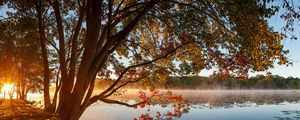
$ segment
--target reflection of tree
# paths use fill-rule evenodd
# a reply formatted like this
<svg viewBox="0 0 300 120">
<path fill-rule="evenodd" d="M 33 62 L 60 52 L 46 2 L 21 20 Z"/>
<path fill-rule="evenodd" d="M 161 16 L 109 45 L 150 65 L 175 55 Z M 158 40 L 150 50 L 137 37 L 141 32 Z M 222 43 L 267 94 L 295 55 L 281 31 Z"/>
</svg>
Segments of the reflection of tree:
<svg viewBox="0 0 300 120">
<path fill-rule="evenodd" d="M 284 117 L 280 117 L 276 116 L 274 118 L 278 120 L 300 120 L 300 111 L 281 111 L 284 115 Z"/>
<path fill-rule="evenodd" d="M 299 91 L 289 90 L 174 90 L 173 93 L 178 95 L 182 95 L 182 98 L 188 100 L 188 110 L 179 114 L 175 114 L 179 116 L 173 116 L 173 118 L 177 118 L 189 111 L 189 109 L 213 109 L 220 108 L 224 109 L 228 108 L 247 107 L 256 107 L 262 105 L 278 105 L 288 103 L 295 103 L 300 104 L 300 96 Z M 159 106 L 163 108 L 162 110 L 160 114 L 156 113 L 155 108 L 151 109 L 145 114 L 143 114 L 141 118 L 154 117 L 159 116 L 159 114 L 165 118 L 168 118 L 163 114 L 169 114 L 165 111 L 169 110 L 173 112 L 171 108 L 173 108 L 172 104 L 171 104 L 163 99 L 157 100 L 159 99 L 151 99 L 150 101 L 152 106 Z M 281 120 L 300 120 L 300 110 L 297 112 L 294 111 L 282 112 L 286 113 L 284 117 L 279 115 L 274 117 L 274 119 Z M 132 102 L 132 98 L 135 98 L 134 101 L 138 101 L 139 99 L 136 93 L 135 94 L 132 90 L 128 90 L 123 96 L 114 96 L 113 100 L 114 99 L 118 99 L 123 101 L 121 102 L 128 102 L 128 103 Z M 166 96 L 162 98 L 167 98 Z M 144 109 L 149 109 L 148 107 Z M 147 113 L 150 115 L 148 117 Z"/>
<path fill-rule="evenodd" d="M 189 103 L 192 105 L 207 104 L 206 107 L 210 107 L 214 108 L 215 107 L 224 107 L 224 108 L 236 106 L 242 107 L 246 107 L 250 105 L 257 104 L 255 105 L 272 104 L 279 104 L 283 102 L 288 102 L 290 103 L 295 102 L 299 102 L 300 98 L 300 97 L 299 93 L 290 91 L 276 91 L 270 92 L 272 91 L 267 91 L 262 92 L 254 91 L 246 92 L 248 91 L 238 92 L 228 92 L 224 91 L 226 92 L 211 92 L 199 94 L 195 93 L 191 93 L 191 95 L 185 97 L 189 98 Z"/>
<path fill-rule="evenodd" d="M 225 108 L 229 108 L 238 106 L 239 107 L 243 107 L 259 105 L 272 104 L 277 104 L 275 105 L 285 102 L 292 103 L 296 103 L 300 102 L 300 96 L 299 91 L 294 91 L 290 90 L 284 91 L 285 90 L 279 91 L 273 90 L 267 91 L 263 90 L 263 91 L 256 90 L 250 91 L 245 90 L 237 91 L 199 91 L 195 90 L 187 91 L 182 90 L 184 91 L 174 91 L 174 93 L 182 95 L 182 97 L 188 100 L 191 107 L 203 107 L 216 108 L 220 107 Z M 130 99 L 135 98 L 135 100 L 139 99 L 138 98 L 133 97 L 137 95 L 131 93 L 127 93 L 124 97 L 121 98 L 125 101 L 127 101 Z M 161 101 L 155 101 L 154 99 L 153 103 L 164 104 L 168 104 Z"/>
<path fill-rule="evenodd" d="M 186 100 L 180 95 L 173 94 L 173 92 L 171 91 L 167 91 L 164 93 L 159 93 L 159 91 L 157 90 L 153 90 L 152 93 L 152 97 L 144 103 L 139 104 L 135 106 L 135 108 L 139 107 L 143 108 L 146 106 L 162 105 L 160 106 L 166 108 L 167 106 L 173 109 L 174 110 L 169 110 L 165 113 L 161 113 L 161 111 L 156 111 L 156 113 L 155 117 L 153 117 L 148 113 L 141 114 L 138 118 L 134 118 L 134 120 L 150 120 L 154 118 L 159 119 L 157 120 L 166 119 L 179 118 L 183 115 L 181 114 L 188 113 L 189 111 L 189 105 L 187 100 Z M 146 97 L 146 92 L 140 91 L 139 94 L 140 94 L 139 98 L 143 100 L 148 99 L 147 95 Z"/>
</svg>

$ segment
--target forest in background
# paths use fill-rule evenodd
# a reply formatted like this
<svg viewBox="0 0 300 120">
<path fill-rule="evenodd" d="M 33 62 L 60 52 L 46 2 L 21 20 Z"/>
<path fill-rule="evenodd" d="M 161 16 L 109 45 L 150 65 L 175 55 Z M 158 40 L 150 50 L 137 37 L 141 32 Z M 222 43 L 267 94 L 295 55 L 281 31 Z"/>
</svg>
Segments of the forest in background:
<svg viewBox="0 0 300 120">
<path fill-rule="evenodd" d="M 299 89 L 300 87 L 300 79 L 297 77 L 284 77 L 277 75 L 260 75 L 254 76 L 247 78 L 239 78 L 231 77 L 224 79 L 222 79 L 218 77 L 212 75 L 208 77 L 195 75 L 193 76 L 171 76 L 167 77 L 165 81 L 162 82 L 164 83 L 151 83 L 140 82 L 133 84 L 128 85 L 127 88 L 142 89 L 148 88 L 149 89 L 153 88 L 166 89 Z M 111 79 L 103 78 L 99 78 L 97 84 L 98 88 L 105 88 L 113 82 Z"/>
</svg>

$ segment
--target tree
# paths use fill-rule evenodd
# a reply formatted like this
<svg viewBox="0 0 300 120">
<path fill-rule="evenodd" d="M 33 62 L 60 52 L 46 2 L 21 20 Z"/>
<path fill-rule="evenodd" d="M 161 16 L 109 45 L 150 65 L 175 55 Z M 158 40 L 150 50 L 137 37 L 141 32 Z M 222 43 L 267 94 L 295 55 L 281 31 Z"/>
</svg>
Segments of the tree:
<svg viewBox="0 0 300 120">
<path fill-rule="evenodd" d="M 10 19 L 2 20 L 1 19 L 0 26 L 2 28 L 1 35 L 1 42 L 0 46 L 1 56 L 2 56 L 0 61 L 1 69 L 1 74 L 0 76 L 1 80 L 4 84 L 8 82 L 16 86 L 17 98 L 25 100 L 28 92 L 33 91 L 40 91 L 43 82 L 41 79 L 41 70 L 42 72 L 41 66 L 42 64 L 40 59 L 41 59 L 39 50 L 39 46 L 33 36 L 36 36 L 36 29 L 33 22 L 32 17 L 27 16 L 17 17 L 17 13 L 9 15 Z"/>
<path fill-rule="evenodd" d="M 231 72 L 240 75 L 245 75 L 249 70 L 262 71 L 272 67 L 275 60 L 279 60 L 279 64 L 289 64 L 285 56 L 287 52 L 280 43 L 284 35 L 273 31 L 267 24 L 266 19 L 274 14 L 277 10 L 266 5 L 269 1 L 245 0 L 222 0 L 203 1 L 181 0 L 147 0 L 143 1 L 127 0 L 68 0 L 64 1 L 54 0 L 26 0 L 19 2 L 9 0 L 5 3 L 20 13 L 33 14 L 38 25 L 40 45 L 44 67 L 44 89 L 45 109 L 59 114 L 65 119 L 78 119 L 88 106 L 99 100 L 106 103 L 119 104 L 129 106 L 135 106 L 107 98 L 127 84 L 144 81 L 150 84 L 164 79 L 170 74 L 177 71 L 174 62 L 183 63 L 189 63 L 194 73 L 198 73 L 202 69 L 216 66 L 220 68 L 220 72 L 225 73 Z M 96 77 L 102 77 L 100 73 L 107 71 L 109 75 L 118 76 L 110 86 L 100 93 L 93 93 Z M 57 73 L 56 81 L 57 85 L 54 97 L 50 101 L 49 90 L 50 74 Z M 54 71 L 49 71 L 54 65 L 58 69 Z M 51 49 L 56 52 L 50 54 Z M 51 60 L 57 61 L 51 64 Z"/>
</svg>

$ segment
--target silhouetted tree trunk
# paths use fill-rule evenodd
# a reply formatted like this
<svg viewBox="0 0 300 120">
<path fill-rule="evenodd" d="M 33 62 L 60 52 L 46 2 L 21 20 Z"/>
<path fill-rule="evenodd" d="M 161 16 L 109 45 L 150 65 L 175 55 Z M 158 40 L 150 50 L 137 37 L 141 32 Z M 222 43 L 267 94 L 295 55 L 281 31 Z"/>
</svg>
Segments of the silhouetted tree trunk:
<svg viewBox="0 0 300 120">
<path fill-rule="evenodd" d="M 70 68 L 70 73 L 67 72 L 66 60 L 65 55 L 66 57 L 64 38 L 64 29 L 62 25 L 62 19 L 60 13 L 59 2 L 56 0 L 51 3 L 51 4 L 54 11 L 57 25 L 57 29 L 59 38 L 59 59 L 61 70 L 61 79 L 62 85 L 60 89 L 60 94 L 58 106 L 57 111 L 64 119 L 69 120 L 73 120 L 78 119 L 85 109 L 91 104 L 97 101 L 99 98 L 91 100 L 92 93 L 96 76 L 100 68 L 102 68 L 108 57 L 116 48 L 125 38 L 130 32 L 146 12 L 154 5 L 154 1 L 149 2 L 145 8 L 134 18 L 124 30 L 117 35 L 106 38 L 108 33 L 108 28 L 100 32 L 101 26 L 101 19 L 102 13 L 101 8 L 103 1 L 99 0 L 88 0 L 86 3 L 86 7 L 80 7 L 80 14 L 78 22 L 74 32 L 72 43 L 71 59 Z M 81 59 L 79 67 L 77 72 L 75 73 L 76 52 L 77 44 L 76 42 L 78 37 L 79 31 L 81 27 L 84 16 L 86 16 L 86 30 L 87 30 L 85 38 L 83 57 Z M 102 47 L 101 41 L 103 44 L 105 39 L 109 42 Z M 75 76 L 76 74 L 76 82 L 74 83 Z M 108 89 L 111 90 L 112 88 Z M 101 97 L 105 98 L 104 96 Z"/>
<path fill-rule="evenodd" d="M 46 46 L 46 40 L 44 27 L 43 18 L 42 13 L 43 15 L 43 4 L 42 0 L 38 0 L 35 2 L 36 8 L 36 10 L 38 14 L 39 32 L 40 43 L 41 47 L 44 70 L 43 71 L 44 83 L 43 81 L 44 91 L 43 89 L 44 95 L 44 101 L 45 109 L 51 111 L 52 108 L 50 107 L 52 106 L 50 100 L 49 86 L 50 84 L 50 71 L 49 67 L 48 54 Z"/>
</svg>

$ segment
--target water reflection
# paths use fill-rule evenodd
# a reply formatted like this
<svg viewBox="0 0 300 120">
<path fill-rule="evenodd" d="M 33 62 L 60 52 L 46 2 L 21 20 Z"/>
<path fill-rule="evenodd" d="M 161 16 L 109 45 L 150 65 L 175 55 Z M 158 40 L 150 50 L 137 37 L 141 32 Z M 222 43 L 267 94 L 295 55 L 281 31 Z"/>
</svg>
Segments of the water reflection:
<svg viewBox="0 0 300 120">
<path fill-rule="evenodd" d="M 300 120 L 300 91 L 298 90 L 232 90 L 228 91 L 216 90 L 209 91 L 191 90 L 177 90 L 173 92 L 181 95 L 185 98 L 189 100 L 190 108 L 189 112 L 184 114 L 179 118 L 174 119 L 189 120 L 248 120 Z M 155 105 L 150 107 L 134 109 L 118 105 L 114 105 L 106 104 L 100 102 L 88 108 L 81 118 L 81 120 L 91 120 L 104 119 L 109 120 L 128 119 L 132 119 L 146 113 L 155 116 L 157 111 L 164 112 L 172 111 L 172 105 L 163 102 L 153 101 Z M 125 96 L 121 97 L 116 97 L 113 99 L 118 99 L 125 102 L 129 102 L 134 103 L 137 99 L 135 92 L 131 92 Z M 123 117 L 116 116 L 112 114 L 117 114 Z"/>
<path fill-rule="evenodd" d="M 300 120 L 300 111 L 294 110 L 290 110 L 286 111 L 282 111 L 283 115 L 283 117 L 274 116 L 276 117 L 273 118 L 276 118 L 278 120 Z"/>
</svg>

